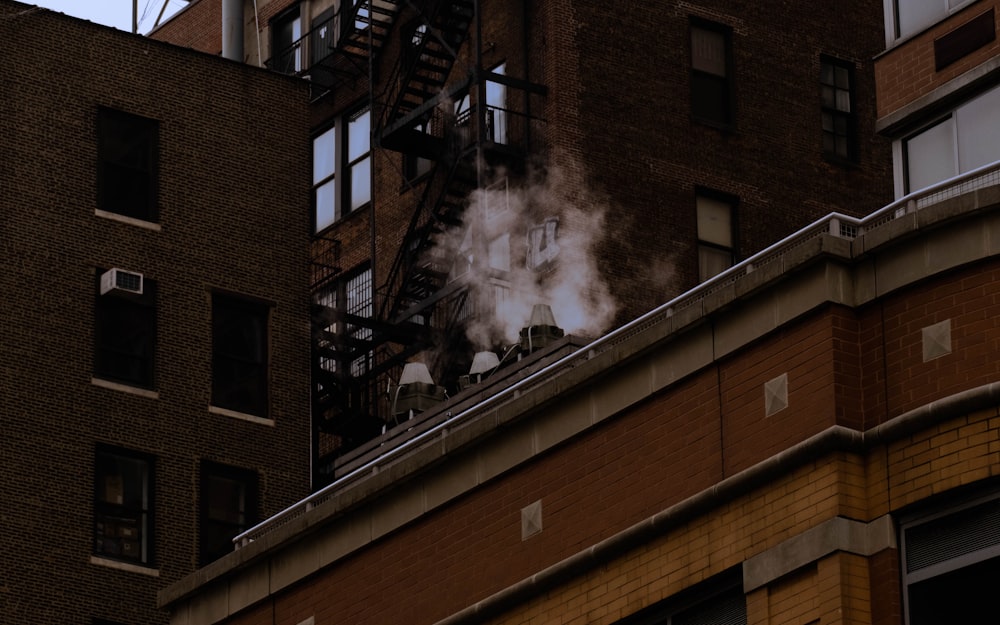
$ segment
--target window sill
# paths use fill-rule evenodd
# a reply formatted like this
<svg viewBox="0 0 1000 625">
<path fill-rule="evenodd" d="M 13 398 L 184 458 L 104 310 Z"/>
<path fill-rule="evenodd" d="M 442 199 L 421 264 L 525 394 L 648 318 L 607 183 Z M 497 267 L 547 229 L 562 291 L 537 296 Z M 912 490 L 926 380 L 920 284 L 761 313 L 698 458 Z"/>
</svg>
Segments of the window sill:
<svg viewBox="0 0 1000 625">
<path fill-rule="evenodd" d="M 211 405 L 209 405 L 208 410 L 209 413 L 233 418 L 259 424 L 274 427 L 275 421 L 271 419 L 236 411 Z"/>
<path fill-rule="evenodd" d="M 90 557 L 90 563 L 96 565 L 124 571 L 136 573 L 152 577 L 159 577 L 160 573 L 158 569 L 142 565 L 129 563 L 93 555 Z"/>
<path fill-rule="evenodd" d="M 103 388 L 119 391 L 152 399 L 159 399 L 159 393 L 156 391 L 142 388 L 123 383 L 111 381 L 99 378 L 92 377 L 90 384 Z"/>
<path fill-rule="evenodd" d="M 161 231 L 161 225 L 157 223 L 152 222 L 127 216 L 112 212 L 99 209 L 95 209 L 95 216 L 120 222 L 155 231 Z"/>
</svg>

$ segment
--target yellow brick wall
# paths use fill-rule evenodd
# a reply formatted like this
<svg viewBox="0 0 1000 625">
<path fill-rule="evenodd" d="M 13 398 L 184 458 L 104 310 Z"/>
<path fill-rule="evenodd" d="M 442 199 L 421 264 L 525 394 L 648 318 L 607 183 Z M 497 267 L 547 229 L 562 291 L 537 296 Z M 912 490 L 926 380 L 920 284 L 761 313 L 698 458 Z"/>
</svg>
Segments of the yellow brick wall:
<svg viewBox="0 0 1000 625">
<path fill-rule="evenodd" d="M 866 522 L 932 495 L 1000 473 L 1000 413 L 991 409 L 942 423 L 892 443 L 873 447 L 865 456 L 837 451 L 722 506 L 711 514 L 700 517 L 635 550 L 493 620 L 490 625 L 608 625 L 729 568 L 837 515 Z M 748 624 L 753 625 L 819 625 L 872 623 L 872 566 L 869 557 L 837 551 L 747 594 Z"/>
</svg>

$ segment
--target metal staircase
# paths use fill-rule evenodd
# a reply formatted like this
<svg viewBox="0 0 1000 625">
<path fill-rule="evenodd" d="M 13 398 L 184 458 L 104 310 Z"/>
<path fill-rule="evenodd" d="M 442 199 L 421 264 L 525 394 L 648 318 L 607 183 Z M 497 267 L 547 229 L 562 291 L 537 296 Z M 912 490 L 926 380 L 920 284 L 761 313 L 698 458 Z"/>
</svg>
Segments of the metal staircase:
<svg viewBox="0 0 1000 625">
<path fill-rule="evenodd" d="M 370 58 L 373 62 L 385 46 L 404 0 L 343 0 L 329 17 L 317 23 L 299 39 L 286 48 L 276 53 L 264 64 L 269 68 L 279 72 L 308 77 L 313 84 L 317 95 L 324 93 L 343 83 L 368 76 Z M 300 58 L 303 53 L 308 55 L 305 63 L 295 63 L 293 59 Z"/>
</svg>

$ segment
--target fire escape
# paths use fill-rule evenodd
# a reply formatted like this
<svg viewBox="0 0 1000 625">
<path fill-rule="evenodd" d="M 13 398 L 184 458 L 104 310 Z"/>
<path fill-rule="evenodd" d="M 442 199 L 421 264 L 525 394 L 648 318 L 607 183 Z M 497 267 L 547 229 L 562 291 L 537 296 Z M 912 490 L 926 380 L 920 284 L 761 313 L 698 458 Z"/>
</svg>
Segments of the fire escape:
<svg viewBox="0 0 1000 625">
<path fill-rule="evenodd" d="M 313 97 L 318 97 L 340 85 L 369 77 L 370 65 L 384 48 L 404 0 L 342 0 L 328 11 L 329 15 L 317 19 L 310 30 L 284 48 L 276 52 L 264 63 L 268 68 L 279 72 L 308 78 L 313 86 Z"/>
<path fill-rule="evenodd" d="M 436 236 L 452 229 L 469 227 L 466 211 L 471 194 L 488 182 L 493 167 L 502 166 L 511 173 L 523 168 L 533 131 L 541 121 L 530 115 L 529 96 L 545 94 L 544 87 L 481 68 L 477 0 L 405 0 L 406 20 L 400 19 L 400 53 L 392 59 L 394 66 L 372 88 L 374 134 L 379 148 L 401 152 L 405 159 L 430 165 L 412 192 L 416 199 L 411 218 L 391 266 L 372 293 L 370 309 L 354 315 L 348 306 L 317 306 L 314 364 L 314 419 L 320 432 L 336 442 L 317 451 L 319 474 L 341 454 L 374 437 L 394 423 L 386 397 L 388 380 L 397 380 L 408 358 L 430 348 L 441 348 L 460 331 L 463 319 L 470 315 L 465 282 L 453 278 L 454 250 L 442 250 L 435 245 Z M 464 47 L 473 69 L 463 76 L 452 75 Z M 488 87 L 505 95 L 491 102 Z M 446 363 L 432 363 L 432 370 L 444 371 Z"/>
</svg>

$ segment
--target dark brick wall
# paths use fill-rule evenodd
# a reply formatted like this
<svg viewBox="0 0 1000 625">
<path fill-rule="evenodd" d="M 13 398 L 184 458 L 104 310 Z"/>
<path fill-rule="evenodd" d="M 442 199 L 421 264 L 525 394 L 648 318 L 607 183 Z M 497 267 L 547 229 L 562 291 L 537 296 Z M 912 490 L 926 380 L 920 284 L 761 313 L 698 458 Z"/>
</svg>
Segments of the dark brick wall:
<svg viewBox="0 0 1000 625">
<path fill-rule="evenodd" d="M 550 144 L 579 161 L 592 188 L 610 197 L 616 231 L 603 245 L 603 260 L 616 296 L 625 303 L 624 317 L 633 316 L 697 283 L 695 188 L 699 185 L 737 196 L 738 256 L 743 258 L 831 211 L 863 215 L 892 200 L 889 144 L 874 137 L 875 93 L 871 58 L 884 47 L 880 0 L 853 0 L 833 13 L 796 3 L 721 2 L 710 0 L 695 3 L 651 3 L 623 10 L 602 2 L 544 3 L 552 16 L 542 42 L 550 89 L 569 92 L 546 99 Z M 691 120 L 689 20 L 694 16 L 731 27 L 735 123 L 729 132 Z M 830 55 L 855 64 L 860 162 L 855 166 L 830 163 L 822 155 L 819 80 L 820 54 Z"/>
<path fill-rule="evenodd" d="M 218 0 L 195 0 L 147 35 L 151 38 L 181 46 L 212 54 L 220 55 L 222 50 L 221 23 L 222 2 Z"/>
<path fill-rule="evenodd" d="M 0 562 L 0 614 L 9 622 L 86 623 L 94 616 L 124 623 L 162 623 L 168 617 L 155 606 L 155 592 L 197 568 L 197 469 L 202 458 L 260 472 L 260 515 L 270 516 L 309 492 L 308 312 L 308 95 L 304 85 L 287 78 L 5 0 L 0 4 L 0 57 L 19 61 L 4 64 L 0 115 L 0 223 L 3 269 L 0 273 L 0 412 L 4 433 L 0 440 L 0 542 L 9 547 Z M 141 272 L 158 284 L 154 398 L 92 385 L 96 267 L 120 267 Z M 92 564 L 94 449 L 98 442 L 154 455 L 154 576 Z M 209 413 L 211 381 L 211 294 L 216 288 L 270 302 L 270 425 Z M 100 105 L 159 120 L 159 231 L 96 215 L 97 110 Z"/>
</svg>

